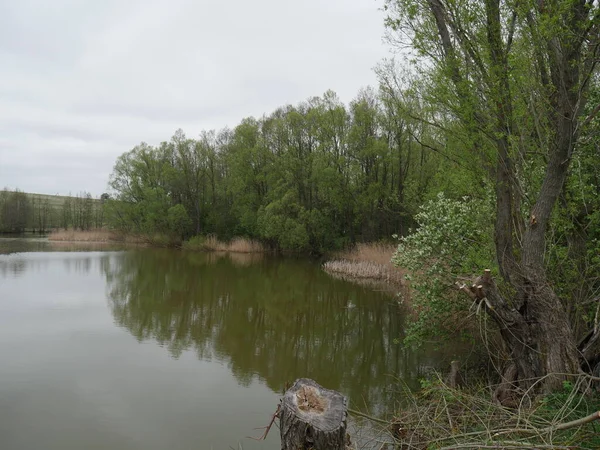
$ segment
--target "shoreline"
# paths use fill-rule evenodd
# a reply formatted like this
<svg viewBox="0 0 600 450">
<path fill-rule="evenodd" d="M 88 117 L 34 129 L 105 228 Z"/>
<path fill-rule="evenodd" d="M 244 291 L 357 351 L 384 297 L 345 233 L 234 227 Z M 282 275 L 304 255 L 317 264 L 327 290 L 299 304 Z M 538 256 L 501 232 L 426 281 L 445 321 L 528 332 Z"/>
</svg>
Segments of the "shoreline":
<svg viewBox="0 0 600 450">
<path fill-rule="evenodd" d="M 329 254 L 325 262 L 321 264 L 321 269 L 333 277 L 373 288 L 381 288 L 387 291 L 400 292 L 403 298 L 407 298 L 408 288 L 404 276 L 404 271 L 395 267 L 391 262 L 392 256 L 396 249 L 396 245 L 389 243 L 360 243 L 348 250 L 340 251 Z M 152 236 L 134 235 L 117 232 L 106 229 L 94 230 L 56 230 L 47 235 L 48 241 L 58 243 L 120 244 L 129 244 L 159 248 L 169 247 L 191 252 L 255 254 L 267 254 L 273 252 L 258 241 L 241 237 L 234 238 L 229 241 L 220 241 L 215 235 L 203 236 L 195 236 L 185 241 L 178 241 L 164 235 L 156 234 Z"/>
<path fill-rule="evenodd" d="M 52 242 L 93 243 L 115 243 L 138 244 L 146 244 L 149 242 L 140 236 L 127 235 L 104 229 L 97 229 L 93 230 L 57 230 L 50 232 L 47 236 L 48 241 Z"/>
<path fill-rule="evenodd" d="M 47 238 L 50 242 L 111 244 L 129 244 L 161 248 L 173 248 L 193 252 L 220 253 L 249 253 L 265 254 L 272 252 L 257 241 L 240 237 L 234 238 L 229 241 L 220 241 L 214 236 L 196 236 L 184 241 L 178 240 L 163 234 L 145 235 L 136 235 L 123 233 L 105 229 L 95 230 L 56 230 L 48 234 Z"/>
<path fill-rule="evenodd" d="M 399 287 L 404 286 L 403 275 L 399 270 L 391 270 L 386 266 L 370 261 L 355 261 L 343 259 L 333 259 L 325 262 L 322 266 L 324 271 L 332 275 L 343 279 L 347 279 L 359 281 L 371 281 Z"/>
</svg>

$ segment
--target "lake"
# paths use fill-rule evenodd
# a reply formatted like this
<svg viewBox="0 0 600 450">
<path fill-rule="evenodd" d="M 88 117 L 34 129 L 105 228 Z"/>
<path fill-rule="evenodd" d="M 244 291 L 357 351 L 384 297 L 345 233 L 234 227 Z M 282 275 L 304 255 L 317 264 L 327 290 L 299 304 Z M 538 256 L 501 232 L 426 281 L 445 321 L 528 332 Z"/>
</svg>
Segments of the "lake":
<svg viewBox="0 0 600 450">
<path fill-rule="evenodd" d="M 279 449 L 279 431 L 274 425 L 267 440 L 259 442 L 246 437 L 260 435 L 276 408 L 286 384 L 304 376 L 348 396 L 351 407 L 380 416 L 391 415 L 403 382 L 413 386 L 423 367 L 434 364 L 434 354 L 411 352 L 401 346 L 403 315 L 394 295 L 329 277 L 316 261 L 259 255 L 187 253 L 183 251 L 139 248 L 125 250 L 112 246 L 51 243 L 43 239 L 0 239 L 0 446 L 3 450 L 138 449 Z"/>
</svg>

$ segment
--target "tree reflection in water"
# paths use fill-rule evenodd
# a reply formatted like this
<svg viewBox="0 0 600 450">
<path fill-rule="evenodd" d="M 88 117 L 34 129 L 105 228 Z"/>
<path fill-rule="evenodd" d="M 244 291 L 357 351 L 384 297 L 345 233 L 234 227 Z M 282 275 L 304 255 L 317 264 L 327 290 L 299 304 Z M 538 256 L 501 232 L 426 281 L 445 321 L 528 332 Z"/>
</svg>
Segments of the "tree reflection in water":
<svg viewBox="0 0 600 450">
<path fill-rule="evenodd" d="M 228 255 L 176 252 L 167 250 L 143 249 L 103 257 L 102 269 L 106 277 L 109 301 L 116 323 L 125 328 L 140 341 L 154 339 L 176 358 L 185 350 L 192 350 L 203 360 L 216 360 L 227 364 L 240 384 L 247 386 L 254 377 L 261 379 L 274 391 L 281 392 L 286 382 L 301 377 L 313 378 L 326 387 L 339 390 L 349 396 L 354 407 L 368 408 L 377 414 L 389 409 L 394 401 L 393 389 L 398 389 L 398 378 L 413 383 L 418 373 L 419 363 L 416 356 L 402 348 L 398 341 L 402 334 L 402 317 L 393 296 L 329 277 L 316 263 L 306 260 L 273 258 L 260 255 Z"/>
</svg>

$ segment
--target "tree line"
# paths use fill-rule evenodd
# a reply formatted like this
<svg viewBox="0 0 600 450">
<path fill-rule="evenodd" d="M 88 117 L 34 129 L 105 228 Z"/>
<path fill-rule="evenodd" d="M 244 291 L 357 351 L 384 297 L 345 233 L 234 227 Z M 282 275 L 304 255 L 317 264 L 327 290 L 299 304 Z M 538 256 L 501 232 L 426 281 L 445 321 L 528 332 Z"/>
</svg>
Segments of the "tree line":
<svg viewBox="0 0 600 450">
<path fill-rule="evenodd" d="M 25 193 L 17 189 L 12 191 L 6 188 L 0 192 L 0 232 L 7 233 L 22 233 L 26 231 L 44 233 L 54 229 L 62 228 L 66 229 L 71 228 L 82 230 L 88 230 L 94 228 L 101 228 L 104 224 L 104 208 L 103 203 L 107 196 L 99 200 L 93 198 L 89 192 L 82 192 L 74 196 L 65 196 L 67 197 L 34 194 Z"/>
<path fill-rule="evenodd" d="M 224 239 L 241 236 L 258 239 L 274 248 L 317 253 L 346 246 L 357 241 L 372 241 L 405 232 L 411 225 L 414 212 L 433 187 L 447 182 L 439 169 L 453 165 L 427 148 L 432 138 L 427 126 L 412 119 L 401 111 L 398 98 L 391 92 L 365 89 L 346 107 L 332 90 L 294 106 L 285 106 L 261 118 L 244 118 L 236 128 L 202 132 L 198 138 L 189 138 L 179 129 L 170 140 L 155 146 L 142 143 L 118 158 L 109 183 L 115 195 L 107 211 L 109 223 L 116 228 L 135 233 L 169 233 L 185 238 L 195 235 L 215 234 Z"/>
</svg>

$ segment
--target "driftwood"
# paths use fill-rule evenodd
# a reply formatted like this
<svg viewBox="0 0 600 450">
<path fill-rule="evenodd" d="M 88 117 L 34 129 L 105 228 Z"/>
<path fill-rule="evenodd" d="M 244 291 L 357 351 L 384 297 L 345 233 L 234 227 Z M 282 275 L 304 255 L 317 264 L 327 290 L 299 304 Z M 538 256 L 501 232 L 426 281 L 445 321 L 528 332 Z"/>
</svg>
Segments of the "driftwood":
<svg viewBox="0 0 600 450">
<path fill-rule="evenodd" d="M 298 379 L 286 392 L 283 397 L 279 414 L 280 420 L 281 450 L 342 450 L 346 448 L 347 438 L 346 432 L 347 400 L 342 394 L 322 387 L 312 380 L 308 379 Z"/>
</svg>

